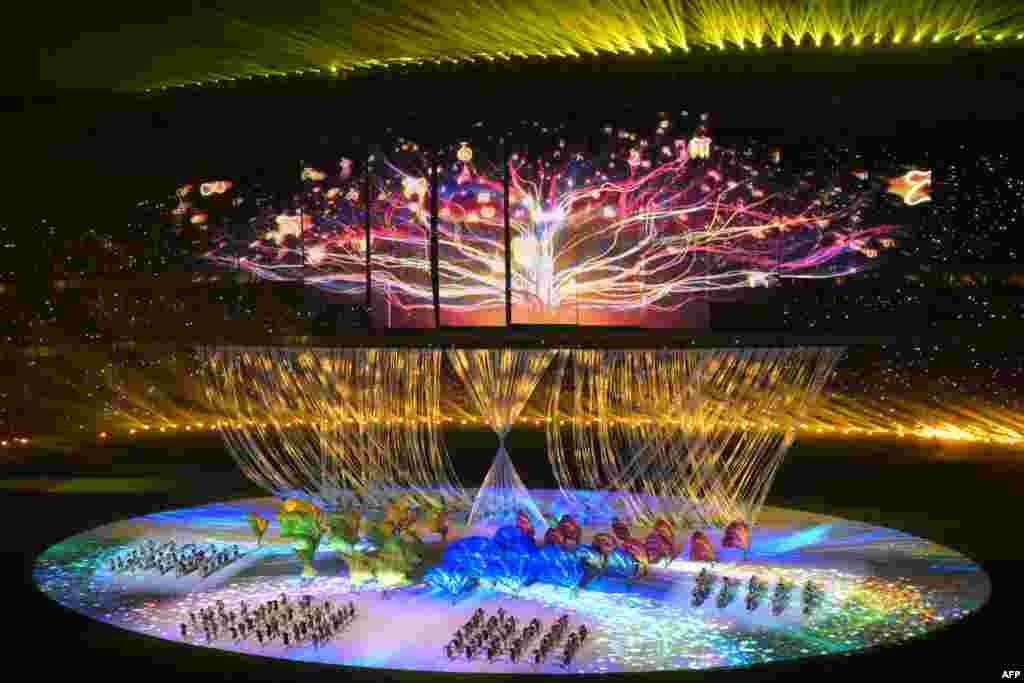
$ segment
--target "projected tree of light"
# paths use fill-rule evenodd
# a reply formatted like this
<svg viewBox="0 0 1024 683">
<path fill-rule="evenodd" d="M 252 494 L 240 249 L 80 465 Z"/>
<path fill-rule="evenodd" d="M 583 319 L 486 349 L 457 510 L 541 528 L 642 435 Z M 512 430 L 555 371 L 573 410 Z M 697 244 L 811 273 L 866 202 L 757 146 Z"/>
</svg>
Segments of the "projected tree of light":
<svg viewBox="0 0 1024 683">
<path fill-rule="evenodd" d="M 304 168 L 299 210 L 285 215 L 266 208 L 255 221 L 255 238 L 240 248 L 220 233 L 204 257 L 273 280 L 300 278 L 322 290 L 365 297 L 368 246 L 372 293 L 386 324 L 433 325 L 432 226 L 436 219 L 438 300 L 443 324 L 504 324 L 507 298 L 511 301 L 513 323 L 564 322 L 591 324 L 685 325 L 706 298 L 803 278 L 836 278 L 863 270 L 882 250 L 895 246 L 896 225 L 872 222 L 879 189 L 861 172 L 785 174 L 769 153 L 763 161 L 750 147 L 735 149 L 713 141 L 705 113 L 696 128 L 678 131 L 666 116 L 647 134 L 605 127 L 596 141 L 575 145 L 558 129 L 531 129 L 529 152 L 519 136 L 483 161 L 469 142 L 460 141 L 431 152 L 404 138 L 364 166 L 370 172 L 356 173 L 352 161 L 344 158 L 336 169 Z M 506 202 L 511 253 L 511 289 L 506 293 Z M 179 205 L 179 219 L 201 208 Z M 390 320 L 399 311 L 403 322 Z"/>
</svg>

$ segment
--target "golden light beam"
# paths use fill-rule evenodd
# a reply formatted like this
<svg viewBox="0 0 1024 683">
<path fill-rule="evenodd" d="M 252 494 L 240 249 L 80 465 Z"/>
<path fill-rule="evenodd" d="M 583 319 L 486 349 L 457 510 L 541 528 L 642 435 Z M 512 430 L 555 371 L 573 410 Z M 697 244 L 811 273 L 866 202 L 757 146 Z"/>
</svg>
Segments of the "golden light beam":
<svg viewBox="0 0 1024 683">
<path fill-rule="evenodd" d="M 318 10 L 300 17 L 252 5 L 198 9 L 188 16 L 169 20 L 163 26 L 126 26 L 124 31 L 82 36 L 76 49 L 58 50 L 46 59 L 52 72 L 85 72 L 80 56 L 93 45 L 127 53 L 162 45 L 161 58 L 148 60 L 149 68 L 127 75 L 120 89 L 139 90 L 315 73 L 338 75 L 362 69 L 383 69 L 401 65 L 506 60 L 512 57 L 576 59 L 585 56 L 689 52 L 695 49 L 718 51 L 789 45 L 817 49 L 850 45 L 862 49 L 884 45 L 926 47 L 966 40 L 991 47 L 1017 43 L 1024 34 L 1024 16 L 1018 3 L 1002 0 L 875 0 L 859 2 L 845 0 L 565 0 L 553 3 L 534 0 L 467 0 L 424 3 L 417 0 L 395 0 L 388 2 L 323 2 Z"/>
</svg>

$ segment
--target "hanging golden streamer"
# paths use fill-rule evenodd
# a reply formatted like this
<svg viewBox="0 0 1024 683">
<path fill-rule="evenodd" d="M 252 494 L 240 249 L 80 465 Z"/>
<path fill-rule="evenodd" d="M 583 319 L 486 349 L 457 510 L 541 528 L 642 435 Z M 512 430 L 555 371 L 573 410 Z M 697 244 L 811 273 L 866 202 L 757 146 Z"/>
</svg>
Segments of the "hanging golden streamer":
<svg viewBox="0 0 1024 683">
<path fill-rule="evenodd" d="M 683 351 L 575 351 L 565 364 L 572 366 L 573 401 L 564 412 L 553 398 L 549 407 L 548 452 L 558 484 L 568 499 L 575 488 L 620 492 L 625 512 L 642 524 L 652 524 L 657 517 L 668 517 L 682 525 L 724 526 L 738 519 L 754 525 L 781 460 L 808 411 L 843 352 L 839 349 L 742 349 Z M 563 429 L 567 423 L 572 434 L 567 449 Z M 559 369 L 559 386 L 567 368 Z"/>
<path fill-rule="evenodd" d="M 423 504 L 437 504 L 442 496 L 458 506 L 468 503 L 444 449 L 439 426 L 441 351 L 412 350 L 336 349 L 204 348 L 204 384 L 208 400 L 228 417 L 220 428 L 230 452 L 247 478 L 276 495 L 300 495 L 329 508 L 349 504 L 381 506 L 394 494 L 409 492 Z M 293 415 L 307 416 L 298 421 Z"/>
</svg>

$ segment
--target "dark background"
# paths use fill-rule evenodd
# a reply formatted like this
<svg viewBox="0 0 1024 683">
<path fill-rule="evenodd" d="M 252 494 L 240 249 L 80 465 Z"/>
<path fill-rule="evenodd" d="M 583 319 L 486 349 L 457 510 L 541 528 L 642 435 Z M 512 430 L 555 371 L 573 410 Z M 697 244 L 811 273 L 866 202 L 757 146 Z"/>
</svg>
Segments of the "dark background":
<svg viewBox="0 0 1024 683">
<path fill-rule="evenodd" d="M 872 56 L 789 54 L 657 61 L 606 59 L 593 62 L 408 69 L 347 78 L 297 77 L 129 95 L 41 83 L 7 92 L 0 105 L 4 147 L 9 156 L 8 172 L 27 200 L 49 197 L 52 203 L 80 211 L 85 198 L 103 198 L 92 207 L 109 211 L 125 199 L 137 200 L 141 191 L 158 189 L 162 193 L 182 178 L 201 176 L 236 178 L 256 174 L 283 179 L 293 177 L 298 160 L 322 151 L 332 156 L 379 137 L 389 127 L 424 144 L 452 140 L 479 120 L 496 131 L 520 119 L 567 124 L 589 134 L 606 120 L 625 125 L 654 124 L 656 112 L 711 112 L 714 135 L 752 135 L 798 146 L 838 140 L 882 139 L 907 151 L 906 164 L 930 149 L 952 149 L 962 143 L 977 151 L 1014 147 L 1015 124 L 1023 103 L 1019 67 L 1024 51 L 1011 48 L 1000 51 L 880 52 Z"/>
</svg>

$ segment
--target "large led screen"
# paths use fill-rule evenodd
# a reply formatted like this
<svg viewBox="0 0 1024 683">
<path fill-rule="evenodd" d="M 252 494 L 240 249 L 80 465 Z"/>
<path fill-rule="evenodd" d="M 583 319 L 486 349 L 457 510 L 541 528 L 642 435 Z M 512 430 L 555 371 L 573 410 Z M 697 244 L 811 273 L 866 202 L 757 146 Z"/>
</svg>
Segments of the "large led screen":
<svg viewBox="0 0 1024 683">
<path fill-rule="evenodd" d="M 868 268 L 903 236 L 891 213 L 877 211 L 879 204 L 915 206 L 929 200 L 930 171 L 914 168 L 875 178 L 859 167 L 809 168 L 782 162 L 778 148 L 713 137 L 709 115 L 661 116 L 645 130 L 607 125 L 586 133 L 529 122 L 498 132 L 476 125 L 457 139 L 432 148 L 396 135 L 361 153 L 300 165 L 294 186 L 273 196 L 249 196 L 230 181 L 196 183 L 180 188 L 175 216 L 179 224 L 207 231 L 205 258 L 273 280 L 297 280 L 355 303 L 370 305 L 373 325 L 384 328 L 493 325 L 518 324 L 624 325 L 654 327 L 707 327 L 709 302 L 741 298 L 752 289 L 803 279 L 837 280 Z M 232 209 L 245 204 L 252 216 L 243 224 L 229 219 Z"/>
</svg>

